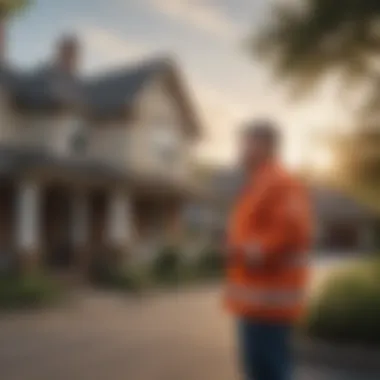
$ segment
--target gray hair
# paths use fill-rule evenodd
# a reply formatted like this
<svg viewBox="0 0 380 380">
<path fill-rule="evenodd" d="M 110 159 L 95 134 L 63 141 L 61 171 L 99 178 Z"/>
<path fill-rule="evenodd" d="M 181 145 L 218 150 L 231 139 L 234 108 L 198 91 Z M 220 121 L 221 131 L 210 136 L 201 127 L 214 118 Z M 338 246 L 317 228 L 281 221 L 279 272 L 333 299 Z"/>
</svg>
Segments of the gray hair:
<svg viewBox="0 0 380 380">
<path fill-rule="evenodd" d="M 273 148 L 275 148 L 279 145 L 281 137 L 280 133 L 275 123 L 269 120 L 254 120 L 250 121 L 243 126 L 242 132 L 242 136 L 249 139 L 257 139 L 267 144 Z"/>
</svg>

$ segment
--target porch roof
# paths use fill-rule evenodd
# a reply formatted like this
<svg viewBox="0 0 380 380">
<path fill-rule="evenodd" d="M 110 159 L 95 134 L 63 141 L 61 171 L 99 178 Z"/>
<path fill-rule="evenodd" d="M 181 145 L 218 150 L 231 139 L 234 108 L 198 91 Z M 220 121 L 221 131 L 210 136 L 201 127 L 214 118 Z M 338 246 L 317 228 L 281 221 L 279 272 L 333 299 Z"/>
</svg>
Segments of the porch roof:
<svg viewBox="0 0 380 380">
<path fill-rule="evenodd" d="M 121 170 L 116 167 L 103 162 L 81 157 L 80 158 L 59 156 L 39 150 L 33 149 L 0 147 L 0 176 L 7 176 L 26 174 L 34 169 L 45 170 L 52 170 L 71 173 L 73 175 L 85 175 L 112 180 L 118 179 L 119 180 L 127 179 L 127 173 Z"/>
<path fill-rule="evenodd" d="M 62 156 L 34 149 L 0 147 L 0 177 L 14 177 L 26 175 L 30 175 L 34 173 L 45 173 L 52 178 L 64 178 L 74 181 L 79 181 L 88 180 L 96 182 L 109 183 L 118 183 L 128 185 L 131 191 L 153 195 L 171 195 L 191 197 L 195 197 L 200 196 L 201 192 L 199 188 L 195 184 L 190 181 L 172 180 L 153 173 L 143 174 L 98 160 L 84 157 Z"/>
</svg>

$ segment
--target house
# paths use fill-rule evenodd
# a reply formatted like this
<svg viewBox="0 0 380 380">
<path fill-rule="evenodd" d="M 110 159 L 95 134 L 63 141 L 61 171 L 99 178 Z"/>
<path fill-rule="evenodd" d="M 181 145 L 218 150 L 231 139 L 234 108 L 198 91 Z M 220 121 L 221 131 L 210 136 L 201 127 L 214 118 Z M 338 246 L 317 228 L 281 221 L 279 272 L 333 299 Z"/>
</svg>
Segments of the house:
<svg viewBox="0 0 380 380">
<path fill-rule="evenodd" d="M 323 187 L 314 187 L 311 191 L 315 206 L 316 224 L 316 239 L 315 243 L 317 247 L 323 250 L 343 251 L 369 251 L 374 249 L 377 242 L 376 237 L 379 225 L 380 217 L 376 212 L 349 196 L 341 192 L 334 189 Z"/>
<path fill-rule="evenodd" d="M 380 217 L 377 213 L 343 192 L 324 186 L 318 186 L 310 183 L 310 192 L 315 218 L 315 225 L 314 248 L 321 251 L 361 252 L 373 250 L 377 243 L 376 238 L 380 225 Z M 233 200 L 241 185 L 242 177 L 236 168 L 220 168 L 215 170 L 208 183 L 208 200 L 201 203 L 193 203 L 189 212 L 189 218 L 191 226 L 197 226 L 199 234 L 201 234 L 203 241 L 214 241 L 214 244 L 220 244 L 223 238 L 229 213 Z"/>
<path fill-rule="evenodd" d="M 216 166 L 204 168 L 207 173 L 201 181 L 204 189 L 202 198 L 197 198 L 188 204 L 186 208 L 185 218 L 187 229 L 189 232 L 190 252 L 195 255 L 210 246 L 218 246 L 224 242 L 225 236 L 226 224 L 233 200 L 239 189 L 242 178 L 239 174 L 238 168 L 229 168 Z"/>
<path fill-rule="evenodd" d="M 75 37 L 66 36 L 59 41 L 54 61 L 28 72 L 21 72 L 3 64 L 0 73 L 0 262 L 4 267 L 17 260 L 23 270 L 28 271 L 42 266 L 54 270 L 86 273 L 96 254 L 124 260 L 127 253 L 136 255 L 140 248 L 146 246 L 153 247 L 178 235 L 182 207 L 196 192 L 191 170 L 193 157 L 192 148 L 201 136 L 201 127 L 177 67 L 171 59 L 158 58 L 89 78 L 80 77 L 76 69 L 82 56 L 80 44 Z"/>
</svg>

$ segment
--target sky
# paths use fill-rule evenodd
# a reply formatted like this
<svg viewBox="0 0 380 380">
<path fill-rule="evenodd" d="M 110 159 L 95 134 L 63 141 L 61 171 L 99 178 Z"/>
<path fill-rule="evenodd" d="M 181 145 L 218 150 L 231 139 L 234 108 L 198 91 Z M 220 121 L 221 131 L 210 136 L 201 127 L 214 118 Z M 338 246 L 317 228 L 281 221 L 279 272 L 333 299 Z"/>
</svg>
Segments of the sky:
<svg viewBox="0 0 380 380">
<path fill-rule="evenodd" d="M 86 74 L 121 66 L 156 55 L 168 54 L 175 57 L 182 70 L 192 100 L 204 128 L 203 138 L 197 150 L 201 160 L 221 164 L 233 163 L 236 151 L 235 134 L 241 123 L 251 118 L 269 117 L 278 122 L 284 132 L 285 142 L 284 156 L 289 164 L 298 166 L 308 153 L 312 143 L 311 132 L 321 126 L 340 122 L 342 117 L 329 97 L 325 95 L 299 105 L 290 101 L 282 85 L 274 82 L 266 65 L 259 61 L 244 47 L 244 41 L 250 31 L 258 29 L 270 16 L 271 0 L 44 0 L 35 0 L 29 9 L 12 20 L 9 26 L 9 59 L 20 67 L 31 67 L 51 58 L 58 38 L 64 33 L 75 33 L 79 36 L 83 46 L 81 69 Z"/>
</svg>

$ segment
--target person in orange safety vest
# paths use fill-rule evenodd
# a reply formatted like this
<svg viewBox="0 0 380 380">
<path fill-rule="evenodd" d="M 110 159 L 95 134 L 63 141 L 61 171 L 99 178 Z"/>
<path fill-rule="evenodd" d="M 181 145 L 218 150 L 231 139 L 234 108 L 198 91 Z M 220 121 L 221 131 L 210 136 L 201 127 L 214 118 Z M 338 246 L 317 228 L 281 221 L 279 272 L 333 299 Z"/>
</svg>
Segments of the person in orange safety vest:
<svg viewBox="0 0 380 380">
<path fill-rule="evenodd" d="M 308 251 L 311 243 L 312 219 L 311 205 L 307 191 L 303 184 L 287 171 L 280 163 L 278 157 L 280 135 L 270 121 L 259 121 L 248 124 L 241 137 L 241 162 L 244 173 L 244 183 L 234 204 L 227 229 L 226 253 L 227 257 L 227 282 L 225 300 L 227 308 L 238 320 L 239 344 L 242 367 L 246 380 L 290 380 L 292 372 L 291 341 L 293 327 L 302 315 L 305 304 L 305 293 L 308 276 Z"/>
</svg>

